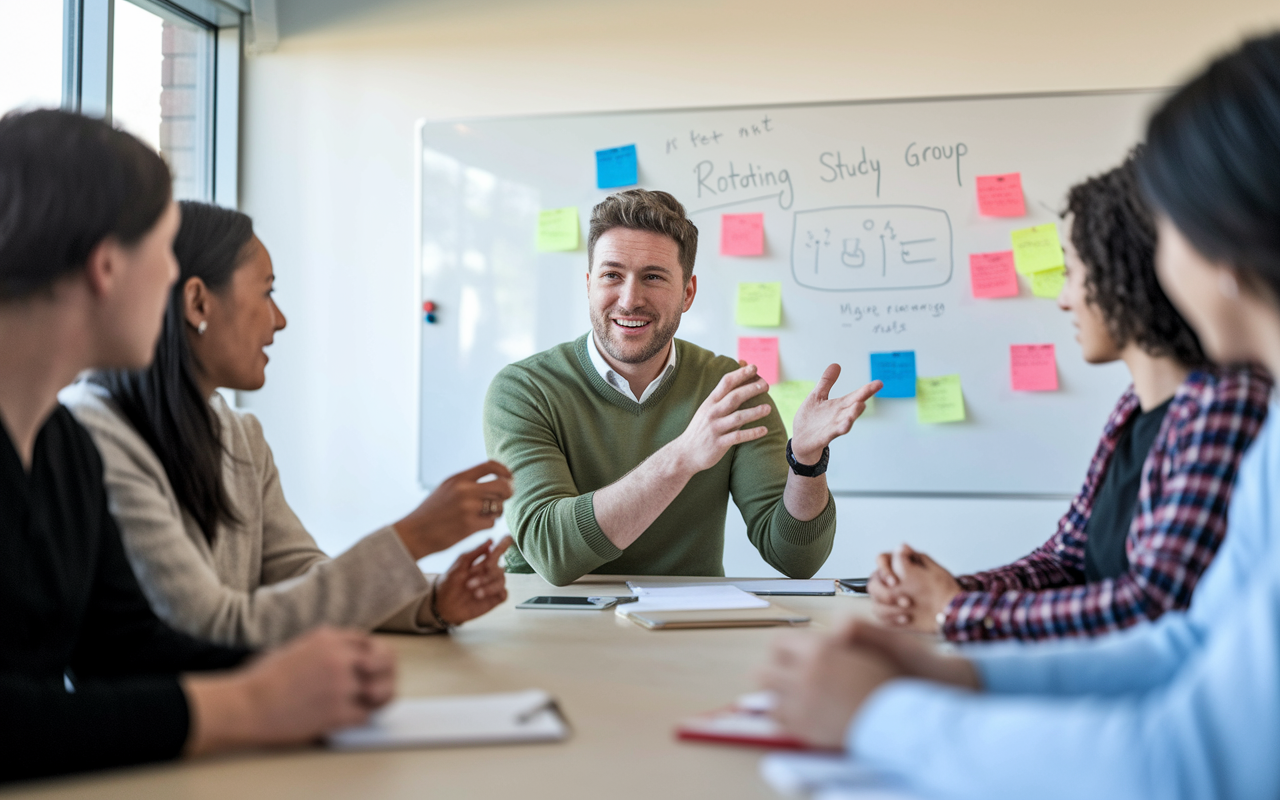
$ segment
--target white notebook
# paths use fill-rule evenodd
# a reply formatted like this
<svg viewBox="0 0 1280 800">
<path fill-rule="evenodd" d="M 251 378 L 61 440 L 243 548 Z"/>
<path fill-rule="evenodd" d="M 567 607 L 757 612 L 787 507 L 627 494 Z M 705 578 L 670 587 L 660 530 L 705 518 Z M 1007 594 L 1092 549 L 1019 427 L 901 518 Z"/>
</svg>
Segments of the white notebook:
<svg viewBox="0 0 1280 800">
<path fill-rule="evenodd" d="M 685 585 L 645 587 L 633 586 L 633 591 L 640 599 L 633 603 L 616 605 L 616 614 L 623 617 L 638 613 L 652 611 L 690 611 L 752 609 L 769 608 L 769 602 L 728 584 L 712 585 Z"/>
<path fill-rule="evenodd" d="M 410 747 L 436 747 L 528 742 L 557 741 L 567 737 L 569 729 L 552 696 L 543 690 L 527 690 L 518 692 L 463 696 L 449 696 L 399 699 L 375 713 L 367 725 L 338 731 L 328 736 L 329 747 L 340 750 L 367 750 Z"/>
<path fill-rule="evenodd" d="M 707 583 L 672 581 L 628 581 L 627 585 L 636 595 L 652 589 L 690 588 L 712 586 L 733 586 L 749 593 L 760 595 L 793 595 L 832 596 L 836 593 L 835 582 L 830 579 L 749 579 Z"/>
</svg>

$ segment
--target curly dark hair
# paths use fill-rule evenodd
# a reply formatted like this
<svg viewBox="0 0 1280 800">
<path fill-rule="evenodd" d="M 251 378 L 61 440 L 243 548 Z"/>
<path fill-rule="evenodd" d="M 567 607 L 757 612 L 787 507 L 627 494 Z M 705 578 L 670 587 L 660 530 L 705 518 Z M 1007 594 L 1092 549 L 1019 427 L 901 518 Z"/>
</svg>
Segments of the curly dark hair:
<svg viewBox="0 0 1280 800">
<path fill-rule="evenodd" d="M 1134 149 L 1120 166 L 1071 187 L 1063 217 L 1072 216 L 1071 241 L 1087 268 L 1085 284 L 1087 300 L 1099 309 L 1117 346 L 1123 347 L 1132 342 L 1153 356 L 1169 356 L 1188 368 L 1201 366 L 1208 362 L 1197 336 L 1170 301 L 1158 283 L 1154 265 L 1156 234 L 1154 220 L 1140 190 L 1135 163 L 1141 156 L 1141 147 Z"/>
</svg>

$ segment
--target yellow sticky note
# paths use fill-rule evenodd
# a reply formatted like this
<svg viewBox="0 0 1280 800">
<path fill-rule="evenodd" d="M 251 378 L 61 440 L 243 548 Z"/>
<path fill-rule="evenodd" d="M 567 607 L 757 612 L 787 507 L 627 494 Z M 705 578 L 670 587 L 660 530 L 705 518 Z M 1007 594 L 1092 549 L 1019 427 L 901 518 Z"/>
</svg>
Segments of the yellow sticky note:
<svg viewBox="0 0 1280 800">
<path fill-rule="evenodd" d="M 917 377 L 916 387 L 917 417 L 919 424 L 932 424 L 965 421 L 966 415 L 960 377 L 957 373 L 935 377 Z"/>
<path fill-rule="evenodd" d="M 1064 255 L 1056 226 L 1053 222 L 1040 225 L 1011 231 L 1011 240 L 1016 269 L 1019 274 L 1030 275 L 1041 271 L 1064 266 Z"/>
<path fill-rule="evenodd" d="M 780 282 L 766 283 L 739 283 L 735 318 L 738 325 L 748 327 L 778 327 L 781 323 L 782 286 Z"/>
<path fill-rule="evenodd" d="M 816 386 L 816 382 L 803 380 L 791 380 L 777 383 L 768 388 L 768 396 L 779 412 L 783 420 L 788 436 L 791 434 L 794 417 L 800 406 Z"/>
<path fill-rule="evenodd" d="M 556 209 L 544 210 L 539 213 L 536 243 L 536 251 L 541 252 L 574 251 L 579 248 L 579 222 L 578 211 L 575 206 Z"/>
<path fill-rule="evenodd" d="M 1033 294 L 1038 297 L 1054 299 L 1060 294 L 1065 284 L 1065 270 L 1061 267 L 1033 273 L 1030 277 Z"/>
</svg>

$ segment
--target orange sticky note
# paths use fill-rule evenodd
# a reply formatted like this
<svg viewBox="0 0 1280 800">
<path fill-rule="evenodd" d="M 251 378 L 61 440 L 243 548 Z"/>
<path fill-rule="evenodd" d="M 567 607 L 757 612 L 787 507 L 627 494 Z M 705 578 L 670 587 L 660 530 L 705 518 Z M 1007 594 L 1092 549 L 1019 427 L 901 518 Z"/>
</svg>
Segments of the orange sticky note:
<svg viewBox="0 0 1280 800">
<path fill-rule="evenodd" d="M 759 375 L 771 386 L 779 382 L 779 346 L 777 337 L 738 337 L 738 359 L 754 365 L 758 368 Z"/>
<path fill-rule="evenodd" d="M 986 216 L 1009 217 L 1020 217 L 1025 215 L 1025 204 L 1022 190 L 1020 173 L 1010 173 L 1001 175 L 977 176 L 976 181 L 978 205 L 980 213 Z"/>
<path fill-rule="evenodd" d="M 751 213 L 749 214 L 723 214 L 722 219 L 720 251 L 722 255 L 743 256 L 758 256 L 763 254 L 763 213 Z"/>
<path fill-rule="evenodd" d="M 1013 391 L 1057 391 L 1059 387 L 1056 366 L 1055 346 L 1051 344 L 1034 344 L 1018 345 L 1011 345 L 1011 377 Z"/>
<path fill-rule="evenodd" d="M 974 298 L 990 298 L 1015 297 L 1020 293 L 1012 250 L 996 252 L 970 254 L 971 287 Z"/>
</svg>

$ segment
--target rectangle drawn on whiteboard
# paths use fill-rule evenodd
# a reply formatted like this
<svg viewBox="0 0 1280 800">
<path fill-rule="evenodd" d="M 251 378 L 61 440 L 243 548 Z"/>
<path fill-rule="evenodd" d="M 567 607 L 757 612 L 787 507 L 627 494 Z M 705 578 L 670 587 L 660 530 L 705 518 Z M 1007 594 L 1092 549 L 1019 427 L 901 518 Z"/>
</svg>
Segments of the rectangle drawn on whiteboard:
<svg viewBox="0 0 1280 800">
<path fill-rule="evenodd" d="M 824 291 L 875 291 L 931 288 L 947 284 L 953 275 L 952 230 L 949 216 L 944 210 L 920 206 L 885 205 L 881 206 L 842 206 L 795 212 L 791 259 L 793 276 L 801 286 Z"/>
</svg>

